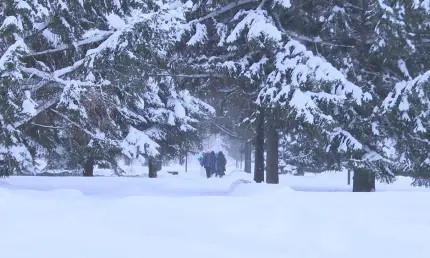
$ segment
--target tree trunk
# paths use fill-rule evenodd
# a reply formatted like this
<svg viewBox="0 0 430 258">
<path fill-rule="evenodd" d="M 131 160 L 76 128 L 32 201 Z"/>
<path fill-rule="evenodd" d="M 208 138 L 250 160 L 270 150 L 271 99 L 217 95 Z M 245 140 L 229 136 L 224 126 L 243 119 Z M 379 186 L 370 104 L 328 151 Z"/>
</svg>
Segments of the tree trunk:
<svg viewBox="0 0 430 258">
<path fill-rule="evenodd" d="M 84 171 L 83 176 L 86 177 L 92 177 L 94 172 L 94 169 L 95 161 L 93 157 L 88 157 L 84 165 Z"/>
<path fill-rule="evenodd" d="M 267 155 L 266 160 L 267 158 L 266 179 L 266 183 L 273 184 L 279 184 L 279 149 L 278 151 L 279 145 L 279 135 L 277 130 L 276 123 L 273 116 L 269 116 L 267 120 L 267 132 L 266 136 L 267 142 Z"/>
<path fill-rule="evenodd" d="M 252 147 L 250 142 L 248 140 L 245 144 L 244 155 L 244 171 L 247 173 L 251 173 L 252 153 Z"/>
<path fill-rule="evenodd" d="M 180 165 L 184 165 L 184 155 L 182 151 L 179 153 L 179 163 Z"/>
<path fill-rule="evenodd" d="M 243 154 L 241 150 L 239 154 L 240 156 L 239 164 L 239 168 L 241 171 L 243 164 Z"/>
<path fill-rule="evenodd" d="M 254 181 L 258 183 L 264 182 L 264 127 L 264 123 L 265 119 L 264 110 L 263 108 L 259 108 L 259 112 L 257 120 L 256 130 L 255 145 L 255 158 L 254 177 Z"/>
<path fill-rule="evenodd" d="M 149 157 L 148 160 L 148 177 L 151 178 L 157 178 L 157 173 L 155 161 L 153 157 Z"/>
<path fill-rule="evenodd" d="M 188 170 L 188 152 L 185 156 L 185 171 L 187 174 Z"/>
<path fill-rule="evenodd" d="M 375 190 L 375 174 L 372 172 L 362 168 L 354 168 L 353 185 L 353 192 L 374 192 Z"/>
<path fill-rule="evenodd" d="M 350 185 L 351 181 L 350 183 L 351 179 L 351 171 L 352 170 L 348 169 L 347 174 L 347 184 Z"/>
<path fill-rule="evenodd" d="M 242 145 L 238 146 L 237 153 L 238 157 L 237 155 L 236 164 L 236 169 L 240 169 L 241 165 L 242 155 L 242 151 L 241 146 Z"/>
</svg>

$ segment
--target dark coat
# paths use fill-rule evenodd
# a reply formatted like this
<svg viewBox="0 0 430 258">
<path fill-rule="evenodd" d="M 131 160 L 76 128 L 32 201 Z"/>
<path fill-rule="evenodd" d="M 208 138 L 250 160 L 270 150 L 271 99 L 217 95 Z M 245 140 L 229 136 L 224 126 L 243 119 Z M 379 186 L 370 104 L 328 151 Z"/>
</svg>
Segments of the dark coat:
<svg viewBox="0 0 430 258">
<path fill-rule="evenodd" d="M 226 168 L 226 164 L 227 162 L 225 156 L 222 152 L 218 152 L 216 156 L 216 162 L 215 167 L 216 173 L 220 176 L 226 175 L 225 174 Z"/>
<path fill-rule="evenodd" d="M 208 169 L 215 170 L 216 156 L 214 152 L 212 152 L 204 155 L 203 162 L 202 162 L 204 167 Z"/>
<path fill-rule="evenodd" d="M 208 166 L 213 172 L 215 169 L 216 160 L 216 156 L 215 152 L 212 151 L 212 152 L 208 154 Z"/>
</svg>

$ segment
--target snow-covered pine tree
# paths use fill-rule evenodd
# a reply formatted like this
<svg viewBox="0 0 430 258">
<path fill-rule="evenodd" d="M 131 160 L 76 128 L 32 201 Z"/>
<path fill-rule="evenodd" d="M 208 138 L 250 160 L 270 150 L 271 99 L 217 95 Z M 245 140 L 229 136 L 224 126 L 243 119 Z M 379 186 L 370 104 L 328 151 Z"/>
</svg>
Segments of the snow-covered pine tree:
<svg viewBox="0 0 430 258">
<path fill-rule="evenodd" d="M 28 146 L 33 140 L 38 147 L 45 150 L 45 158 L 57 160 L 61 157 L 66 164 L 85 168 L 85 174 L 91 175 L 95 161 L 108 161 L 116 168 L 115 158 L 120 154 L 135 158 L 140 154 L 151 157 L 159 154 L 160 147 L 164 146 L 164 151 L 177 151 L 180 145 L 178 141 L 166 144 L 167 140 L 180 136 L 192 142 L 199 139 L 195 125 L 212 110 L 209 106 L 190 95 L 188 91 L 181 89 L 170 75 L 169 65 L 174 44 L 180 38 L 183 21 L 184 7 L 179 1 L 136 1 L 132 0 L 122 1 L 33 1 L 21 0 L 9 2 L 2 6 L 0 21 L 2 25 L 2 61 L 6 60 L 1 73 L 10 76 L 6 79 L 14 84 L 5 84 L 5 97 L 15 100 L 15 113 L 6 108 L 1 115 L 7 119 L 2 128 L 9 128 L 1 140 L 6 146 L 1 149 L 5 153 L 22 142 Z M 32 170 L 24 162 L 8 163 L 7 170 L 20 169 Z M 30 115 L 23 114 L 21 106 L 26 102 L 26 112 L 31 111 Z M 10 139 L 21 136 L 23 141 Z"/>
<path fill-rule="evenodd" d="M 280 173 L 294 173 L 298 175 L 303 175 L 308 172 L 319 173 L 331 170 L 339 170 L 342 164 L 341 163 L 340 157 L 337 153 L 327 152 L 325 148 L 327 141 L 325 135 L 309 127 L 306 128 L 298 128 L 289 130 L 289 133 L 283 132 L 281 135 L 279 145 L 280 152 L 279 150 Z M 306 129 L 310 133 L 315 132 L 312 136 L 305 134 L 299 132 Z M 288 125 L 288 128 L 293 128 L 293 125 Z"/>
<path fill-rule="evenodd" d="M 347 79 L 371 95 L 364 105 L 360 105 L 351 98 L 335 108 L 334 119 L 338 123 L 338 127 L 331 133 L 332 143 L 328 148 L 331 153 L 340 155 L 336 160 L 341 160 L 342 164 L 355 172 L 354 191 L 373 191 L 375 183 L 375 176 L 384 181 L 391 181 L 400 168 L 394 161 L 396 153 L 388 151 L 393 149 L 393 139 L 396 135 L 390 134 L 387 128 L 391 126 L 381 114 L 379 107 L 383 99 L 397 81 L 404 79 L 405 75 L 400 67 L 414 50 L 408 29 L 409 25 L 405 20 L 405 5 L 398 1 L 381 1 L 377 0 L 357 1 L 326 1 L 310 0 L 308 1 L 291 1 L 291 12 L 286 12 L 279 17 L 279 21 L 286 32 L 317 54 L 322 56 L 342 72 Z"/>
<path fill-rule="evenodd" d="M 194 1 L 193 11 L 189 14 L 191 27 L 191 35 L 187 44 L 193 46 L 189 59 L 193 66 L 206 72 L 219 73 L 234 80 L 235 84 L 241 87 L 241 91 L 250 92 L 248 100 L 256 103 L 254 110 L 259 110 L 256 114 L 261 125 L 257 126 L 256 138 L 260 139 L 256 145 L 256 149 L 261 148 L 261 135 L 265 132 L 260 122 L 265 120 L 264 113 L 270 114 L 273 110 L 281 108 L 286 111 L 282 119 L 291 120 L 297 120 L 311 125 L 323 134 L 333 132 L 334 128 L 329 128 L 337 123 L 330 112 L 337 106 L 342 106 L 345 100 L 353 101 L 360 105 L 366 97 L 362 89 L 348 82 L 340 72 L 323 59 L 315 56 L 312 52 L 306 50 L 305 46 L 293 38 L 294 33 L 287 32 L 279 22 L 279 16 L 287 12 L 291 6 L 290 1 L 273 0 L 269 1 L 264 0 L 214 1 Z M 262 181 L 262 164 L 264 160 L 263 152 L 259 150 L 255 157 L 256 167 L 256 181 Z M 271 166 L 275 171 L 269 171 L 272 184 L 277 182 L 277 166 Z"/>
<path fill-rule="evenodd" d="M 385 100 L 382 107 L 393 127 L 390 131 L 395 133 L 397 136 L 395 143 L 396 149 L 400 157 L 398 161 L 403 169 L 416 179 L 413 184 L 420 185 L 430 186 L 430 92 L 430 71 L 411 80 L 397 83 L 394 89 Z"/>
<path fill-rule="evenodd" d="M 398 161 L 403 171 L 415 178 L 414 185 L 421 185 L 430 186 L 430 74 L 430 62 L 427 57 L 430 53 L 430 48 L 428 44 L 430 32 L 430 1 L 414 1 L 405 6 L 405 20 L 410 31 L 410 43 L 417 50 L 405 57 L 404 61 L 399 63 L 399 70 L 405 75 L 403 80 L 397 82 L 382 104 L 381 109 L 388 122 L 391 126 L 387 129 L 395 136 L 394 143 L 399 157 Z"/>
<path fill-rule="evenodd" d="M 20 57 L 28 53 L 28 49 L 23 40 L 22 35 L 23 28 L 18 19 L 13 16 L 6 16 L 5 3 L 2 4 L 0 11 L 0 104 L 0 129 L 1 133 L 0 142 L 0 176 L 7 176 L 14 173 L 25 173 L 33 164 L 32 154 L 30 145 L 17 127 L 18 127 L 36 112 L 34 103 L 30 96 L 30 92 L 22 90 L 20 83 L 24 77 L 20 70 Z"/>
</svg>

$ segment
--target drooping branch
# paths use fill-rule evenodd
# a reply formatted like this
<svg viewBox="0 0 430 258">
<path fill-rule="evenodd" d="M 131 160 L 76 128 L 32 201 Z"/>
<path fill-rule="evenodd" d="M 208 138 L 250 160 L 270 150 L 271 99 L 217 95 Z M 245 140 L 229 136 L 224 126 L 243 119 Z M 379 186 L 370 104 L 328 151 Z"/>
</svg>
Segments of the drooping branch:
<svg viewBox="0 0 430 258">
<path fill-rule="evenodd" d="M 106 40 L 106 39 L 114 33 L 113 31 L 108 31 L 103 34 L 99 35 L 79 41 L 70 45 L 71 44 L 62 44 L 53 49 L 46 50 L 37 52 L 33 52 L 23 57 L 34 57 L 42 55 L 49 54 L 53 53 L 67 50 L 71 48 L 76 48 L 90 44 L 95 43 Z"/>
<path fill-rule="evenodd" d="M 290 36 L 293 40 L 294 39 L 298 41 L 302 41 L 310 43 L 315 43 L 323 45 L 331 46 L 342 47 L 352 48 L 355 46 L 349 45 L 347 45 L 339 44 L 331 42 L 323 41 L 321 38 L 317 37 L 310 37 L 302 35 L 300 35 L 292 31 L 287 31 L 289 30 L 285 31 L 286 35 Z"/>
<path fill-rule="evenodd" d="M 200 22 L 208 19 L 213 18 L 217 16 L 227 12 L 242 5 L 250 3 L 256 3 L 260 1 L 258 0 L 240 0 L 238 1 L 231 1 L 233 2 L 229 4 L 217 9 L 214 11 L 201 18 L 194 21 L 192 22 Z"/>
<path fill-rule="evenodd" d="M 46 29 L 48 28 L 51 23 L 53 18 L 56 14 L 55 12 L 51 17 L 47 17 L 47 18 L 42 24 L 37 27 L 35 31 L 33 31 L 27 35 L 24 36 L 24 39 L 27 39 L 39 33 L 41 33 Z"/>
<path fill-rule="evenodd" d="M 280 18 L 278 14 L 276 12 L 273 16 L 275 21 L 281 32 L 293 39 L 298 41 L 301 42 L 314 43 L 324 45 L 342 47 L 346 47 L 351 48 L 355 46 L 348 45 L 344 45 L 331 42 L 325 41 L 318 37 L 311 37 L 303 35 L 300 35 L 293 31 L 284 29 L 281 22 L 280 23 Z"/>
<path fill-rule="evenodd" d="M 21 71 L 30 75 L 34 75 L 46 81 L 49 81 L 58 83 L 61 85 L 68 85 L 71 83 L 84 87 L 89 87 L 100 86 L 93 83 L 95 82 L 88 81 L 70 80 L 72 81 L 61 79 L 60 77 L 72 72 L 83 65 L 85 60 L 85 58 L 76 62 L 72 65 L 58 70 L 52 73 L 52 74 L 45 72 L 39 70 L 35 68 L 22 66 L 20 68 Z"/>
<path fill-rule="evenodd" d="M 111 143 L 115 143 L 115 141 L 110 140 L 93 133 L 90 131 L 84 128 L 77 123 L 73 121 L 68 117 L 62 113 L 56 110 L 51 108 L 50 110 L 67 121 L 72 125 L 73 125 L 79 129 L 83 132 L 95 139 L 106 142 Z"/>
<path fill-rule="evenodd" d="M 224 127 L 216 123 L 211 123 L 214 125 L 223 132 L 232 137 L 237 139 L 244 140 L 244 138 L 231 131 Z"/>
<path fill-rule="evenodd" d="M 62 93 L 58 93 L 57 95 L 51 96 L 49 100 L 40 105 L 36 108 L 36 112 L 31 116 L 27 117 L 26 118 L 15 123 L 14 126 L 16 128 L 23 126 L 36 116 L 42 112 L 46 110 L 52 106 L 60 100 L 61 94 Z"/>
</svg>

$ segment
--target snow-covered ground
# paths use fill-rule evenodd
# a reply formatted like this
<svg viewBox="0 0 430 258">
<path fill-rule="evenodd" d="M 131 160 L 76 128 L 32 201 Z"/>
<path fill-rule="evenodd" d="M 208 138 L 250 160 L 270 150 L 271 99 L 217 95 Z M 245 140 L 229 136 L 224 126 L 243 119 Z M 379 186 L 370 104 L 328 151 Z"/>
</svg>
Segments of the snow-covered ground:
<svg viewBox="0 0 430 258">
<path fill-rule="evenodd" d="M 0 180 L 0 257 L 11 258 L 125 258 L 143 257 L 170 258 L 229 258 L 255 257 L 288 258 L 382 258 L 428 257 L 430 249 L 427 238 L 430 227 L 430 209 L 427 205 L 430 195 L 426 188 L 411 188 L 409 179 L 402 179 L 390 186 L 377 185 L 384 192 L 367 193 L 333 192 L 350 190 L 345 173 L 298 176 L 281 176 L 281 185 L 272 185 L 248 183 L 251 177 L 230 167 L 224 179 L 206 179 L 201 176 L 199 166 L 191 164 L 188 174 L 180 166 L 165 168 L 158 179 L 134 177 L 12 177 Z M 165 173 L 171 170 L 180 171 L 179 175 L 175 176 Z"/>
</svg>

